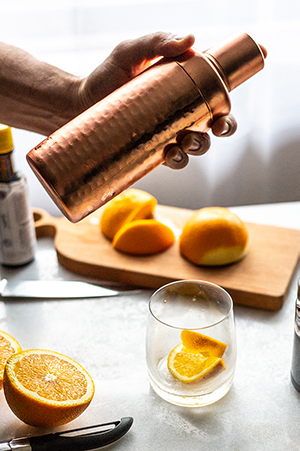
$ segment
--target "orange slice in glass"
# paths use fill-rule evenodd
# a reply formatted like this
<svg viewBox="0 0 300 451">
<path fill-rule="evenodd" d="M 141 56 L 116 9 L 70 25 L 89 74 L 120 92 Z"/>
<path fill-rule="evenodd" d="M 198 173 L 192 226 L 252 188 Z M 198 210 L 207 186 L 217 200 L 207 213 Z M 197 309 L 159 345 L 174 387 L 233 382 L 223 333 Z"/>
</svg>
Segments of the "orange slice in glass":
<svg viewBox="0 0 300 451">
<path fill-rule="evenodd" d="M 189 330 L 183 330 L 181 334 L 182 343 L 176 346 L 169 354 L 167 364 L 169 370 L 174 377 L 182 382 L 187 383 L 193 382 L 208 375 L 216 374 L 221 370 L 227 369 L 222 358 L 227 346 L 226 344 L 208 336 Z"/>
<path fill-rule="evenodd" d="M 222 359 L 212 355 L 204 355 L 200 353 L 187 352 L 183 345 L 184 344 L 178 344 L 170 353 L 168 357 L 168 363 L 167 361 L 168 369 L 175 378 L 184 383 L 190 383 L 198 380 L 218 369 L 225 369 L 225 365 Z"/>
<path fill-rule="evenodd" d="M 218 357 L 222 357 L 226 349 L 227 345 L 224 343 L 208 336 L 189 330 L 183 330 L 181 334 L 181 338 L 183 346 L 185 347 L 187 351 L 192 352 L 196 352 L 207 353 L 212 356 Z"/>
</svg>

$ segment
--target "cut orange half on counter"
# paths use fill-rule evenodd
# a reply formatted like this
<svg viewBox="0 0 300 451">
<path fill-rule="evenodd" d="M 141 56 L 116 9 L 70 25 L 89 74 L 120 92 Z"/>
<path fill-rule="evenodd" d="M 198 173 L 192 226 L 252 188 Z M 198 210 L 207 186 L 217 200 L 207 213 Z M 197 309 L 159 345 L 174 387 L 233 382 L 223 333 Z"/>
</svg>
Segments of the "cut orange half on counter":
<svg viewBox="0 0 300 451">
<path fill-rule="evenodd" d="M 10 356 L 18 352 L 22 351 L 20 344 L 10 335 L 4 331 L 0 331 L 0 391 L 3 387 L 3 377 L 4 369 L 6 362 Z"/>
<path fill-rule="evenodd" d="M 146 219 L 142 220 L 137 220 L 126 224 L 118 231 L 113 240 L 112 244 L 114 248 L 122 252 L 135 255 L 147 255 L 156 253 L 165 250 L 173 244 L 175 240 L 175 235 L 171 228 L 164 224 L 154 219 Z"/>
<path fill-rule="evenodd" d="M 9 358 L 5 366 L 3 384 L 5 397 L 10 408 L 18 418 L 29 425 L 42 427 L 63 425 L 75 419 L 89 406 L 94 394 L 94 384 L 92 378 L 80 364 L 68 357 L 53 351 L 35 349 L 24 351 L 13 355 Z"/>
</svg>

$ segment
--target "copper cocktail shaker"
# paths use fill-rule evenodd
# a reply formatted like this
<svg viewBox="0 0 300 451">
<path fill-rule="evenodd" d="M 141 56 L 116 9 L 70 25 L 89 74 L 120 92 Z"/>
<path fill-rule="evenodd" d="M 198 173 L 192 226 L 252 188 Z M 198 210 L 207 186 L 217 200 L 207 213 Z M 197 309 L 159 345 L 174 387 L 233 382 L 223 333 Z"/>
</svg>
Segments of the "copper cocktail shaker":
<svg viewBox="0 0 300 451">
<path fill-rule="evenodd" d="M 164 148 L 169 142 L 174 142 L 179 131 L 197 125 L 197 130 L 206 131 L 218 117 L 229 113 L 230 107 L 229 92 L 263 68 L 264 64 L 264 56 L 261 49 L 245 32 L 203 53 L 192 49 L 177 58 L 164 58 L 56 131 L 28 153 L 27 159 L 34 172 L 59 208 L 70 221 L 77 222 L 95 210 L 148 173 L 164 161 Z"/>
</svg>

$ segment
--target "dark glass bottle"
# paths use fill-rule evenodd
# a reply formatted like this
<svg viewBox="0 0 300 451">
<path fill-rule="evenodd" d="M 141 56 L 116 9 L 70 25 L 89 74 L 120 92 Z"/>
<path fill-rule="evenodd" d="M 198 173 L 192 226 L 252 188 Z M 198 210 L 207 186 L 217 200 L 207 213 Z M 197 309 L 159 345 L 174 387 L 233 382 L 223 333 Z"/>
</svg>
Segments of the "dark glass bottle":
<svg viewBox="0 0 300 451">
<path fill-rule="evenodd" d="M 294 386 L 299 393 L 300 391 L 300 278 L 298 281 L 297 297 L 295 307 L 295 313 L 294 336 L 294 340 L 292 360 L 291 375 L 291 379 Z"/>
</svg>

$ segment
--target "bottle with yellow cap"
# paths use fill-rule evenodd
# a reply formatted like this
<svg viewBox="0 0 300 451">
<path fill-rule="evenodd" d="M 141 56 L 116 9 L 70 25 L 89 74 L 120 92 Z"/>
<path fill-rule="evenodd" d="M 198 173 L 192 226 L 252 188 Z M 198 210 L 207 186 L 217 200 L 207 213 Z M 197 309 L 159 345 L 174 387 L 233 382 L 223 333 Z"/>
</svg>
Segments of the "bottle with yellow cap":
<svg viewBox="0 0 300 451">
<path fill-rule="evenodd" d="M 25 264 L 33 260 L 35 251 L 36 240 L 33 215 L 29 203 L 26 178 L 14 170 L 12 155 L 14 148 L 11 128 L 0 123 L 0 263 L 4 265 L 16 266 Z"/>
</svg>

